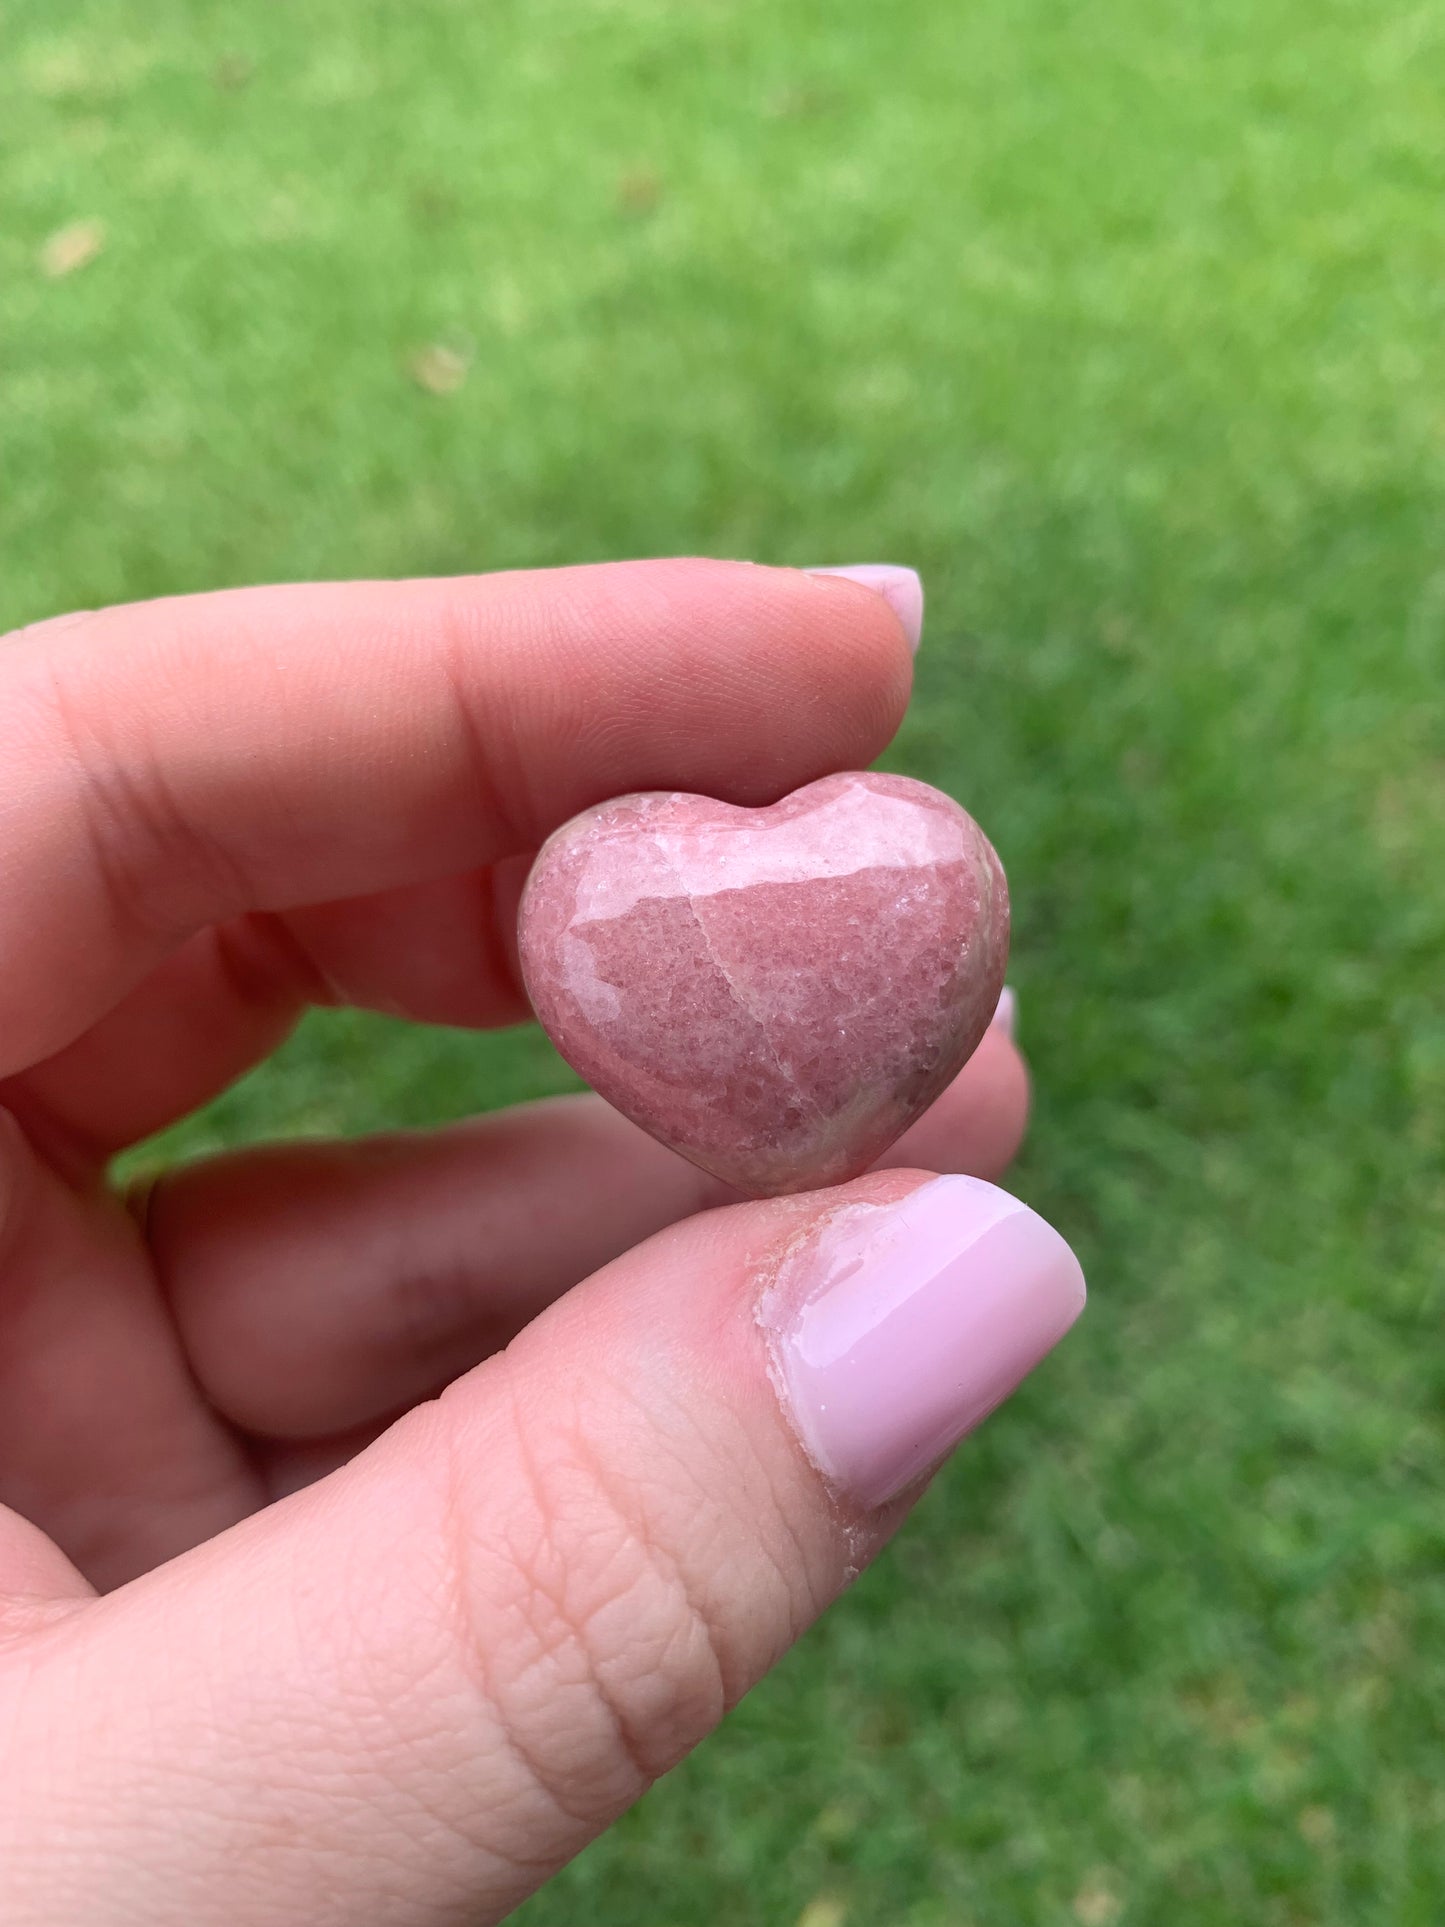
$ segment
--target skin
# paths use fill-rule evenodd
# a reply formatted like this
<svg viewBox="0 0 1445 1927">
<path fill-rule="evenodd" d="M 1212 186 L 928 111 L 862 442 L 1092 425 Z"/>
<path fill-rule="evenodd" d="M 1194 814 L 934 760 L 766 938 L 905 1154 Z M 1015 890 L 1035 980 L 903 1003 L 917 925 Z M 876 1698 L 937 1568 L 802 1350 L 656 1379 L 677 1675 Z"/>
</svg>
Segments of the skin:
<svg viewBox="0 0 1445 1927">
<path fill-rule="evenodd" d="M 887 1540 L 907 1505 L 863 1515 L 824 1489 L 779 1407 L 751 1310 L 781 1247 L 845 1196 L 907 1191 L 929 1172 L 1001 1173 L 1025 1128 L 1026 1072 L 999 1029 L 877 1173 L 837 1192 L 744 1204 L 590 1097 L 523 1106 L 428 1135 L 251 1150 L 171 1172 L 143 1196 L 117 1197 L 105 1181 L 113 1154 L 201 1103 L 277 1046 L 309 1004 L 342 1002 L 471 1027 L 522 1019 L 514 909 L 531 850 L 580 807 L 625 791 L 676 786 L 752 806 L 877 755 L 897 727 L 909 693 L 910 651 L 887 602 L 858 583 L 727 562 L 661 561 L 446 581 L 260 589 L 140 605 L 39 625 L 0 641 L 0 1655 L 0 1915 L 14 1926 L 417 1927 L 498 1920 L 698 1742 Z"/>
</svg>

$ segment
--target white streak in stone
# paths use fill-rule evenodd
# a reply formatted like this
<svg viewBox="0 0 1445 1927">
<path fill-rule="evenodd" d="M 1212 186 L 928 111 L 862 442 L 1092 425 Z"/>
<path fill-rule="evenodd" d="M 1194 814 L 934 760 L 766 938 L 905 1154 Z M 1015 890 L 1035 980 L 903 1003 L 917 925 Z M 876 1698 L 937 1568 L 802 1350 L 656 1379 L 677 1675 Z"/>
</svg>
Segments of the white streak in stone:
<svg viewBox="0 0 1445 1927">
<path fill-rule="evenodd" d="M 627 866 L 589 865 L 577 893 L 574 924 L 625 917 L 643 900 L 709 896 L 756 885 L 805 883 L 882 868 L 912 870 L 920 866 L 960 860 L 966 853 L 967 819 L 937 810 L 921 810 L 913 797 L 893 797 L 862 782 L 854 782 L 787 820 L 787 835 L 780 835 L 777 815 L 760 824 L 759 812 L 737 809 L 735 822 L 668 831 L 648 825 L 647 818 L 666 809 L 674 799 L 663 792 L 637 801 L 633 818 L 617 827 L 630 837 L 640 828 L 651 829 L 648 858 L 633 844 Z"/>
<path fill-rule="evenodd" d="M 569 928 L 562 933 L 560 943 L 560 963 L 567 990 L 586 1019 L 599 1030 L 619 1019 L 624 1008 L 618 989 L 597 974 L 594 947 Z"/>
</svg>

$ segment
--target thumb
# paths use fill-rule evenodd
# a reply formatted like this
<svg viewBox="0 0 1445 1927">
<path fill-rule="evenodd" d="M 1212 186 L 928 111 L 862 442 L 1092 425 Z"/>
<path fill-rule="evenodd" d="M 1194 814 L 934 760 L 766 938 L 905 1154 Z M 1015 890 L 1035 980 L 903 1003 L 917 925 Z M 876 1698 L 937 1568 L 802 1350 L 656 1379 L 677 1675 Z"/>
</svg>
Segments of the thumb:
<svg viewBox="0 0 1445 1927">
<path fill-rule="evenodd" d="M 344 1470 L 48 1629 L 32 1647 L 13 1757 L 46 1763 L 0 1804 L 0 1915 L 9 1920 L 200 1927 L 418 1927 L 499 1919 L 698 1743 L 882 1545 L 933 1464 L 1059 1340 L 1083 1307 L 1083 1278 L 1065 1243 L 1025 1206 L 977 1179 L 891 1172 L 838 1190 L 716 1211 L 668 1230 L 574 1289 L 500 1354 L 406 1417 Z M 43 1803 L 63 1799 L 66 1814 L 87 1814 L 86 1848 L 66 1857 L 63 1895 L 36 1885 L 60 1876 L 19 1851 L 60 1824 Z"/>
</svg>

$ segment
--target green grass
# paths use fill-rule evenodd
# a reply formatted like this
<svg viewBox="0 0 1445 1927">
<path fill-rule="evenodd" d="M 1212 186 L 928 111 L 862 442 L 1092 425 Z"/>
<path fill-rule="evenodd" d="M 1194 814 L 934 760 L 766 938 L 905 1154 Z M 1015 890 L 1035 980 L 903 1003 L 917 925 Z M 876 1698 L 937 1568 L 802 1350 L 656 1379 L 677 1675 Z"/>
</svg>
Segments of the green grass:
<svg viewBox="0 0 1445 1927">
<path fill-rule="evenodd" d="M 316 0 L 241 9 L 177 0 L 0 0 L 0 624 L 120 598 L 258 579 L 445 571 L 690 549 L 792 562 L 894 556 L 924 569 L 932 598 L 916 706 L 892 760 L 958 793 L 999 842 L 1016 891 L 1015 981 L 1038 1078 L 1038 1124 L 1016 1185 L 1077 1243 L 1095 1289 L 1087 1324 L 941 1480 L 901 1543 L 701 1753 L 526 1910 L 527 1927 L 693 1922 L 822 1927 L 1155 1927 L 1436 1927 L 1445 1916 L 1445 1341 L 1445 1021 L 1439 992 L 1445 948 L 1445 229 L 1445 12 L 1406 0 L 889 0 Z M 315 1024 L 181 1141 L 445 1116 L 564 1079 L 536 1040 L 446 1038 L 351 1018 Z M 105 223 L 98 257 L 59 279 L 36 265 L 47 236 L 79 219 Z M 436 343 L 465 379 L 434 395 L 408 369 Z"/>
</svg>

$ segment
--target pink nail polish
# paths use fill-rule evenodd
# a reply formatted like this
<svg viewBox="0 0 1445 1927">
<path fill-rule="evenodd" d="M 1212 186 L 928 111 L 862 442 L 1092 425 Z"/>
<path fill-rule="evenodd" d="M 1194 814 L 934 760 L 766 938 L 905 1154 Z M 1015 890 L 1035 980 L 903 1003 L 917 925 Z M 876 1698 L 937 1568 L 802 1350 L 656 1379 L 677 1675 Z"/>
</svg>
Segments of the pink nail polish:
<svg viewBox="0 0 1445 1927">
<path fill-rule="evenodd" d="M 920 577 L 913 569 L 893 564 L 859 564 L 852 565 L 812 567 L 803 572 L 813 575 L 832 576 L 857 582 L 881 594 L 893 609 L 904 629 L 911 649 L 916 653 L 921 640 L 924 612 L 924 593 Z"/>
<path fill-rule="evenodd" d="M 924 1184 L 900 1201 L 846 1205 L 790 1256 L 759 1310 L 770 1336 L 779 1388 L 808 1455 L 827 1478 L 865 1507 L 883 1504 L 927 1472 L 1006 1398 L 1072 1326 L 1085 1305 L 1085 1285 L 1079 1264 L 1063 1238 L 1027 1206 L 995 1187 L 972 1177 L 946 1175 Z"/>
</svg>

